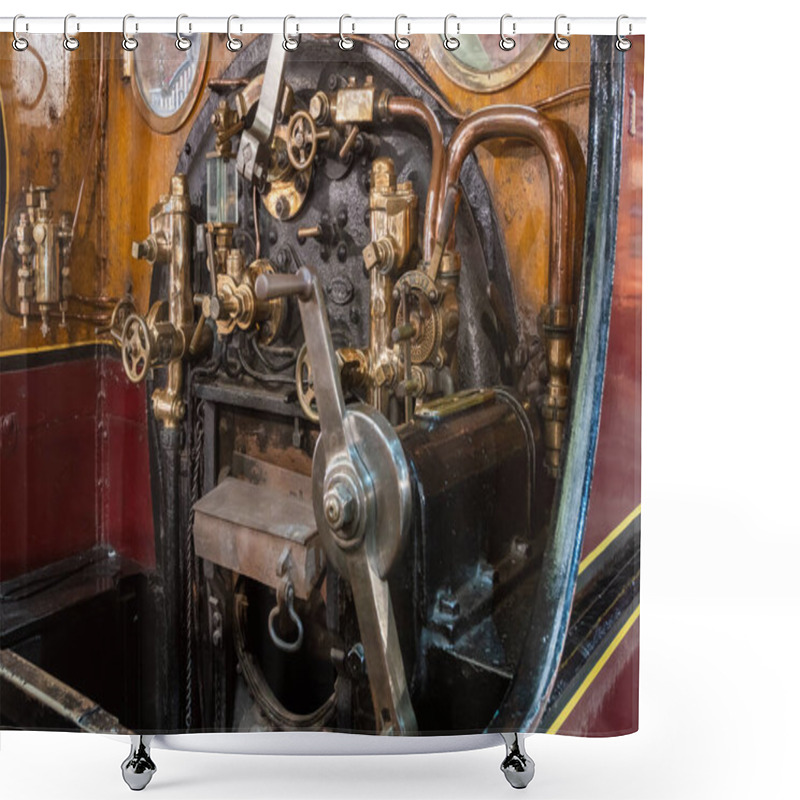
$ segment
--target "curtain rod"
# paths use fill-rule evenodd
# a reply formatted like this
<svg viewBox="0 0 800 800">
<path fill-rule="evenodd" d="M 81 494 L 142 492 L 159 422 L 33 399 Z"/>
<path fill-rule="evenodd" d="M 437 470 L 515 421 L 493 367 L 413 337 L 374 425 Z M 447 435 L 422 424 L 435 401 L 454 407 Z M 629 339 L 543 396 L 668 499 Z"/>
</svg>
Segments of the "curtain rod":
<svg viewBox="0 0 800 800">
<path fill-rule="evenodd" d="M 396 30 L 403 36 L 414 34 L 444 34 L 445 17 L 360 17 L 345 15 L 342 17 L 313 17 L 289 16 L 291 35 L 316 33 L 323 34 L 379 34 L 394 35 Z M 616 35 L 617 31 L 617 17 L 573 17 L 559 14 L 558 29 L 561 36 L 596 34 Z M 525 34 L 554 34 L 555 17 L 517 17 L 504 14 L 503 31 L 510 36 Z M 448 22 L 448 35 L 500 33 L 500 17 L 461 17 L 451 15 Z M 262 33 L 283 34 L 285 17 L 242 17 L 233 17 L 230 30 L 236 35 Z M 68 33 L 73 36 L 89 32 L 122 32 L 122 17 L 88 17 L 69 14 Z M 128 18 L 126 29 L 129 35 L 140 33 L 175 33 L 179 21 L 174 17 L 133 17 Z M 180 32 L 184 35 L 191 33 L 227 33 L 229 21 L 227 17 L 208 17 L 180 15 Z M 17 20 L 17 33 L 65 33 L 65 17 L 46 17 L 24 16 Z M 620 34 L 629 36 L 645 33 L 645 17 L 627 17 L 622 20 Z M 0 32 L 12 32 L 14 17 L 0 17 Z"/>
</svg>

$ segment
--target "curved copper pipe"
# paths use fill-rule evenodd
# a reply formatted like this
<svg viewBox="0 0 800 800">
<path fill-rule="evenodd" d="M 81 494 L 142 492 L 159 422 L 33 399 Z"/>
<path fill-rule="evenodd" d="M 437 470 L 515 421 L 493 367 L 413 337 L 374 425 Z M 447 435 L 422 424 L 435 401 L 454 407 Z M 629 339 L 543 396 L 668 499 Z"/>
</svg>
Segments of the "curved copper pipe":
<svg viewBox="0 0 800 800">
<path fill-rule="evenodd" d="M 544 428 L 545 467 L 554 478 L 561 473 L 561 453 L 569 403 L 569 376 L 571 360 L 571 341 L 574 243 L 573 235 L 576 206 L 574 178 L 566 146 L 555 125 L 539 112 L 529 107 L 506 105 L 483 109 L 467 117 L 455 130 L 446 150 L 446 167 L 438 201 L 437 236 L 429 266 L 429 277 L 436 279 L 444 250 L 453 231 L 459 194 L 458 179 L 465 157 L 481 142 L 494 138 L 521 138 L 536 144 L 544 155 L 548 169 L 550 189 L 550 230 L 548 288 L 548 307 L 544 316 L 547 358 L 550 377 L 546 396 L 542 405 Z"/>
<path fill-rule="evenodd" d="M 572 303 L 573 244 L 571 236 L 576 209 L 574 179 L 566 145 L 552 122 L 539 112 L 529 107 L 514 105 L 499 105 L 477 111 L 462 121 L 455 130 L 447 147 L 445 172 L 438 199 L 436 249 L 443 248 L 454 224 L 459 175 L 465 158 L 480 143 L 492 138 L 521 138 L 536 144 L 545 156 L 549 174 L 551 207 L 549 276 L 548 299 L 551 306 L 568 306 Z M 433 264 L 432 269 L 438 269 L 438 264 Z"/>
<path fill-rule="evenodd" d="M 435 243 L 437 211 L 439 203 L 439 187 L 441 183 L 444 164 L 444 148 L 442 127 L 437 116 L 420 100 L 408 97 L 390 97 L 387 107 L 389 112 L 393 117 L 405 116 L 415 119 L 428 129 L 432 145 L 432 158 L 430 179 L 426 201 L 423 238 L 424 260 L 429 262 Z"/>
</svg>

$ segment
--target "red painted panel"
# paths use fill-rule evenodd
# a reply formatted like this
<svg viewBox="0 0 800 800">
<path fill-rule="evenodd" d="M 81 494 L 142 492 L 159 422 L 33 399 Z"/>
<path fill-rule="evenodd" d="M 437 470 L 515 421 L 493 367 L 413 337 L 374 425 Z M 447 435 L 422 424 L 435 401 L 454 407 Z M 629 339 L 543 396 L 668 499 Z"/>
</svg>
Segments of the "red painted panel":
<svg viewBox="0 0 800 800">
<path fill-rule="evenodd" d="M 144 384 L 134 385 L 127 379 L 120 361 L 105 357 L 100 367 L 102 402 L 101 436 L 103 495 L 102 509 L 104 541 L 128 558 L 134 559 L 147 568 L 155 568 L 155 560 L 146 411 L 146 392 Z"/>
<path fill-rule="evenodd" d="M 599 737 L 629 734 L 638 730 L 639 676 L 639 621 L 637 620 L 586 691 L 560 729 L 559 734 Z"/>
<path fill-rule="evenodd" d="M 4 436 L 0 464 L 0 579 L 6 579 L 82 551 L 94 545 L 97 537 L 95 444 L 96 440 L 97 364 L 95 358 L 0 374 L 0 413 L 17 427 L 12 440 Z"/>
<path fill-rule="evenodd" d="M 32 369 L 0 370 L 0 414 L 5 421 L 0 452 L 0 580 L 4 580 L 75 554 L 104 542 L 148 568 L 154 565 L 154 550 L 144 385 L 132 386 L 125 378 L 119 361 L 108 357 L 61 361 Z"/>
</svg>

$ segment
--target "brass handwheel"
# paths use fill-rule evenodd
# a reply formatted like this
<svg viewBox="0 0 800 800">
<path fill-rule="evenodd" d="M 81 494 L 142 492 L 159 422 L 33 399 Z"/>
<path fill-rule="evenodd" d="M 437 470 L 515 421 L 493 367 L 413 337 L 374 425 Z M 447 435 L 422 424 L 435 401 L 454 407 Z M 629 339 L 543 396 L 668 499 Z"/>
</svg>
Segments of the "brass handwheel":
<svg viewBox="0 0 800 800">
<path fill-rule="evenodd" d="M 315 123 L 308 112 L 301 110 L 294 113 L 290 119 L 288 126 L 288 141 L 287 154 L 290 162 L 296 171 L 306 170 L 312 163 L 317 150 L 318 138 Z"/>
<path fill-rule="evenodd" d="M 121 347 L 123 366 L 127 376 L 132 383 L 139 383 L 144 379 L 151 364 L 151 341 L 147 325 L 143 319 L 138 314 L 130 314 L 127 318 L 123 327 L 121 337 Z"/>
<path fill-rule="evenodd" d="M 135 314 L 135 307 L 132 298 L 128 295 L 121 298 L 117 303 L 112 313 L 109 328 L 109 333 L 116 342 L 119 347 L 122 343 L 122 332 L 125 322 L 130 315 Z"/>
<path fill-rule="evenodd" d="M 298 354 L 295 371 L 296 387 L 299 403 L 307 418 L 314 422 L 319 422 L 319 413 L 316 406 L 316 399 L 312 369 L 306 344 L 304 342 Z"/>
</svg>

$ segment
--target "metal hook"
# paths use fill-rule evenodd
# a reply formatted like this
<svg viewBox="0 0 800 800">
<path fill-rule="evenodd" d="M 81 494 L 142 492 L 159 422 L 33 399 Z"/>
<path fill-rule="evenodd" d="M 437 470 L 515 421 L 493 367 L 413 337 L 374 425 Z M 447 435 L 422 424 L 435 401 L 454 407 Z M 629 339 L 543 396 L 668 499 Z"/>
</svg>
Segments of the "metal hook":
<svg viewBox="0 0 800 800">
<path fill-rule="evenodd" d="M 296 36 L 290 36 L 288 32 L 288 26 L 289 20 L 297 19 L 293 16 L 289 15 L 284 18 L 283 29 L 283 48 L 287 51 L 293 51 L 299 46 L 299 34 Z"/>
<path fill-rule="evenodd" d="M 617 39 L 615 45 L 618 50 L 624 52 L 630 49 L 632 45 L 631 41 L 623 36 L 620 32 L 621 26 L 621 20 L 630 18 L 626 15 L 620 15 L 617 19 L 616 31 Z M 630 35 L 632 31 L 632 26 L 629 22 L 628 27 L 628 35 Z"/>
<path fill-rule="evenodd" d="M 12 29 L 13 38 L 12 42 L 12 46 L 16 51 L 21 52 L 27 49 L 29 43 L 27 39 L 18 36 L 17 29 L 17 23 L 19 19 L 25 19 L 25 15 L 19 14 L 14 16 L 13 20 Z M 27 22 L 26 24 L 26 31 L 27 29 Z"/>
<path fill-rule="evenodd" d="M 395 19 L 395 36 L 394 47 L 400 51 L 406 50 L 410 45 L 410 41 L 408 38 L 399 36 L 399 21 L 402 19 L 407 19 L 407 15 L 398 15 Z M 410 34 L 410 25 L 408 25 L 408 31 Z"/>
<path fill-rule="evenodd" d="M 555 39 L 553 44 L 555 49 L 559 51 L 564 51 L 569 47 L 569 43 L 568 39 L 561 37 L 558 30 L 559 20 L 568 18 L 566 14 L 560 14 L 555 17 L 554 30 Z M 570 36 L 570 23 L 567 21 L 567 36 Z"/>
<path fill-rule="evenodd" d="M 176 48 L 182 51 L 186 51 L 190 48 L 192 43 L 191 40 L 183 36 L 180 31 L 180 24 L 182 19 L 188 18 L 188 14 L 179 14 L 176 19 L 176 40 L 175 44 Z"/>
<path fill-rule="evenodd" d="M 506 51 L 512 50 L 515 46 L 517 42 L 511 37 L 504 34 L 504 23 L 506 19 L 509 19 L 513 16 L 510 14 L 503 14 L 500 20 L 500 39 L 499 44 L 500 48 Z M 516 24 L 512 22 L 512 34 L 516 34 Z"/>
<path fill-rule="evenodd" d="M 460 45 L 460 41 L 457 36 L 451 37 L 448 34 L 448 26 L 450 19 L 454 19 L 457 18 L 455 14 L 449 14 L 444 18 L 444 23 L 443 46 L 449 51 L 455 51 Z M 460 24 L 456 22 L 456 33 L 458 33 L 460 29 Z"/>
<path fill-rule="evenodd" d="M 63 45 L 66 50 L 73 51 L 78 48 L 79 42 L 76 38 L 71 36 L 68 32 L 68 26 L 69 20 L 75 18 L 76 14 L 66 14 L 64 21 L 64 36 Z M 76 24 L 76 31 L 79 30 L 79 24 Z"/>
<path fill-rule="evenodd" d="M 351 50 L 354 46 L 354 40 L 344 35 L 343 28 L 344 21 L 352 19 L 350 15 L 345 14 L 340 17 L 339 24 L 339 47 L 343 50 Z"/>
<path fill-rule="evenodd" d="M 236 52 L 242 48 L 243 42 L 239 39 L 232 36 L 231 29 L 231 22 L 235 19 L 239 19 L 239 17 L 235 15 L 228 16 L 227 27 L 227 41 L 226 46 L 229 51 Z"/>
<path fill-rule="evenodd" d="M 135 50 L 138 46 L 138 40 L 134 37 L 129 36 L 127 32 L 127 21 L 135 16 L 131 14 L 127 14 L 123 17 L 122 28 L 122 45 L 123 49 L 129 52 Z"/>
<path fill-rule="evenodd" d="M 284 583 L 284 587 L 277 590 L 277 602 L 271 611 L 268 618 L 268 632 L 274 644 L 281 650 L 288 653 L 292 653 L 298 651 L 302 645 L 304 637 L 304 630 L 302 622 L 294 607 L 294 591 L 293 584 L 289 581 Z M 275 631 L 275 620 L 285 607 L 291 620 L 297 629 L 297 635 L 294 642 L 287 642 Z"/>
</svg>

